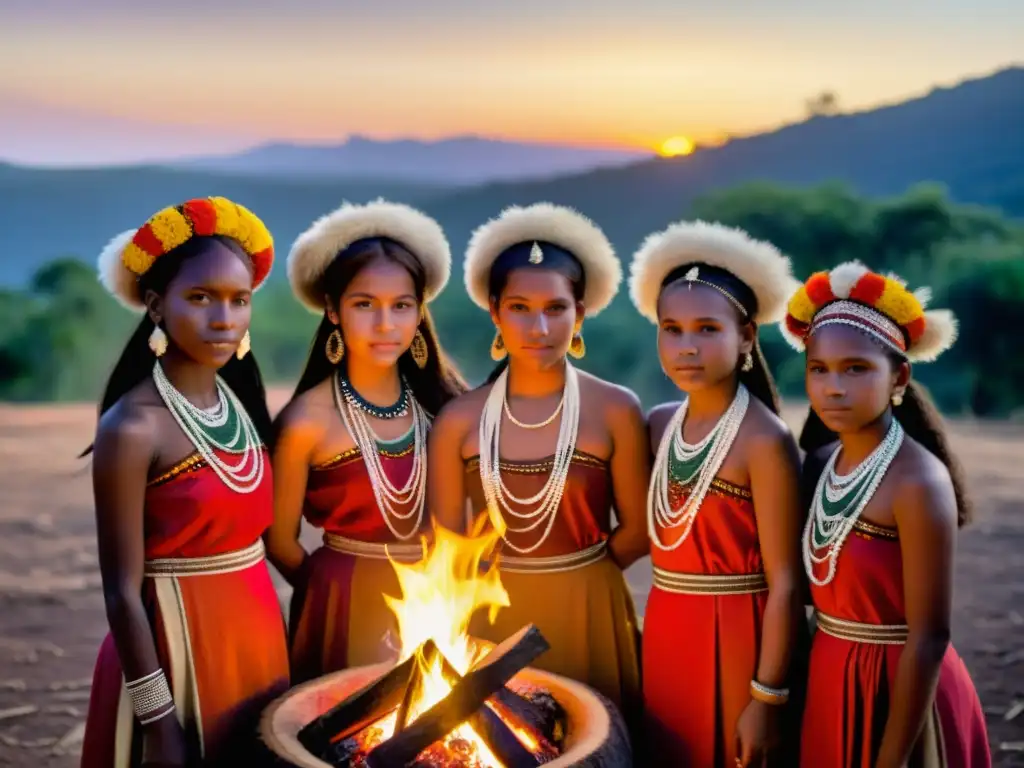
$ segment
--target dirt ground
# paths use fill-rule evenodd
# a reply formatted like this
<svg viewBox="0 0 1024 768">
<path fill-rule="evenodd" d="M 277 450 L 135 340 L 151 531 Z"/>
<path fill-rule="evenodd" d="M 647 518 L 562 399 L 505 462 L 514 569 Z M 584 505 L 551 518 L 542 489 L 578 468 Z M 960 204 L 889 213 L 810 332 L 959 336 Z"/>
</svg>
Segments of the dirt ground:
<svg viewBox="0 0 1024 768">
<path fill-rule="evenodd" d="M 89 441 L 95 420 L 92 406 L 21 408 L 0 406 L 0 721 L 0 765 L 64 768 L 78 765 L 94 655 L 106 630 L 98 571 L 88 463 L 74 458 Z M 1024 540 L 1024 474 L 1024 425 L 954 423 L 954 446 L 965 462 L 978 508 L 978 520 L 960 539 L 957 567 L 954 642 L 974 677 L 987 716 L 995 765 L 1024 767 Z M 641 607 L 649 584 L 649 565 L 641 562 L 630 571 L 630 581 Z"/>
</svg>

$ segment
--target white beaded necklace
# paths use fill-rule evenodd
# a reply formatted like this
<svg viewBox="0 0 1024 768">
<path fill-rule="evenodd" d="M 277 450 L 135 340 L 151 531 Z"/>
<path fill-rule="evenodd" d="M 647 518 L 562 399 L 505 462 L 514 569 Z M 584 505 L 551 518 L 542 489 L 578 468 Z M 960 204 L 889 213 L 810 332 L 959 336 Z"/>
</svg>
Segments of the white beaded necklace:
<svg viewBox="0 0 1024 768">
<path fill-rule="evenodd" d="M 197 407 L 176 389 L 166 375 L 158 361 L 153 368 L 153 378 L 158 393 L 174 419 L 200 455 L 226 486 L 237 493 L 246 494 L 253 492 L 262 482 L 265 462 L 262 443 L 254 424 L 241 403 L 220 377 L 215 378 L 219 404 L 209 411 Z M 238 416 L 233 438 L 222 442 L 211 437 L 208 429 L 225 426 L 232 411 Z M 231 463 L 220 458 L 213 449 L 242 456 L 238 463 Z"/>
<path fill-rule="evenodd" d="M 833 580 L 842 547 L 861 514 L 873 497 L 900 449 L 905 433 L 898 421 L 894 417 L 883 440 L 866 459 L 847 475 L 837 475 L 835 465 L 841 450 L 841 445 L 832 453 L 818 481 L 802 538 L 802 547 L 805 570 L 811 582 L 818 586 L 825 586 Z M 822 579 L 817 578 L 814 566 L 824 562 L 828 563 L 827 575 Z M 825 509 L 825 501 L 831 506 L 843 505 L 831 513 Z"/>
<path fill-rule="evenodd" d="M 400 487 L 391 482 L 384 469 L 377 447 L 379 438 L 374 432 L 362 410 L 345 398 L 336 375 L 332 380 L 335 403 L 344 425 L 356 444 L 364 461 L 379 510 L 386 525 L 398 541 L 408 541 L 420 532 L 425 506 L 426 482 L 426 440 L 430 425 L 430 417 L 410 392 L 408 400 L 413 423 L 413 453 L 412 466 L 406 482 Z M 409 521 L 413 523 L 407 532 L 401 532 L 395 524 Z M 408 510 L 404 513 L 399 508 L 408 506 Z"/>
<path fill-rule="evenodd" d="M 551 471 L 543 487 L 531 497 L 521 498 L 513 494 L 503 482 L 500 469 L 500 427 L 507 405 L 508 367 L 504 370 L 493 384 L 482 413 L 479 429 L 480 476 L 492 523 L 499 529 L 506 544 L 519 554 L 528 554 L 538 549 L 547 539 L 552 531 L 563 494 L 578 434 L 580 405 L 578 372 L 567 360 L 562 403 L 556 413 L 561 412 L 560 427 Z M 506 533 L 524 533 L 532 531 L 542 525 L 546 525 L 537 542 L 527 547 L 519 547 L 508 540 Z M 508 518 L 526 523 L 519 528 L 509 524 Z M 519 511 L 523 507 L 534 507 L 528 511 Z M 514 509 L 509 502 L 514 503 L 519 509 Z"/>
<path fill-rule="evenodd" d="M 648 526 L 649 536 L 654 546 L 663 551 L 674 551 L 687 539 L 702 503 L 727 456 L 735 440 L 749 405 L 749 390 L 740 382 L 733 401 L 708 435 L 695 445 L 687 444 L 683 438 L 683 426 L 687 412 L 688 401 L 683 402 L 672 417 L 661 440 L 654 465 L 648 496 Z M 711 446 L 697 472 L 697 479 L 682 506 L 677 511 L 672 508 L 669 492 L 672 477 L 669 451 L 673 451 L 677 461 L 691 461 L 708 448 L 709 441 Z M 658 528 L 672 530 L 682 526 L 683 530 L 674 543 L 667 545 L 662 542 Z M 691 478 L 677 478 L 680 482 L 689 483 Z"/>
</svg>

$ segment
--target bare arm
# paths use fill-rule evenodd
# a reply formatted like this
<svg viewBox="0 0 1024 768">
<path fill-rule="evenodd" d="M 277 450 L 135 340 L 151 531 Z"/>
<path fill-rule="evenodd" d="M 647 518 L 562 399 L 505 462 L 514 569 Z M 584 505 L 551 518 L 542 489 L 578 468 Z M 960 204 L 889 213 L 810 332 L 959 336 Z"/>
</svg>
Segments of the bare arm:
<svg viewBox="0 0 1024 768">
<path fill-rule="evenodd" d="M 455 532 L 463 533 L 467 530 L 466 493 L 463 462 L 461 453 L 467 427 L 465 420 L 460 413 L 458 401 L 453 401 L 440 412 L 434 421 L 428 439 L 428 457 L 427 504 L 430 515 L 435 522 Z"/>
<path fill-rule="evenodd" d="M 909 633 L 897 667 L 891 706 L 881 744 L 877 768 L 903 768 L 920 734 L 933 701 L 942 661 L 950 640 L 952 593 L 957 515 L 954 493 L 948 476 L 922 481 L 908 482 L 898 491 L 894 511 L 898 529 L 903 563 L 903 583 L 906 616 Z"/>
<path fill-rule="evenodd" d="M 803 618 L 802 571 L 800 544 L 802 513 L 800 506 L 800 466 L 798 450 L 791 436 L 786 433 L 765 435 L 751 442 L 750 479 L 760 547 L 769 589 L 763 622 L 764 626 L 757 672 L 757 682 L 772 688 L 786 688 L 792 652 L 800 622 Z"/>
<path fill-rule="evenodd" d="M 306 425 L 301 418 L 290 418 L 287 411 L 281 415 L 272 460 L 274 480 L 274 520 L 266 536 L 268 557 L 289 584 L 296 587 L 307 553 L 299 542 L 300 530 L 311 456 L 319 438 L 319 430 Z"/>
<path fill-rule="evenodd" d="M 116 406 L 101 421 L 94 447 L 93 478 L 99 561 L 107 619 L 125 678 L 130 683 L 160 669 L 160 663 L 148 617 L 141 598 L 141 591 L 144 575 L 144 503 L 148 474 L 155 451 L 153 428 L 143 415 L 130 410 L 130 406 Z M 174 716 L 168 716 L 142 727 L 148 742 L 151 734 L 160 734 L 158 755 L 183 757 L 183 736 Z"/>
<path fill-rule="evenodd" d="M 630 392 L 627 400 L 614 408 L 611 419 L 613 446 L 610 465 L 615 510 L 618 518 L 618 525 L 609 538 L 610 555 L 622 570 L 649 553 L 650 547 L 647 529 L 647 501 L 651 470 L 649 438 L 639 401 Z"/>
</svg>

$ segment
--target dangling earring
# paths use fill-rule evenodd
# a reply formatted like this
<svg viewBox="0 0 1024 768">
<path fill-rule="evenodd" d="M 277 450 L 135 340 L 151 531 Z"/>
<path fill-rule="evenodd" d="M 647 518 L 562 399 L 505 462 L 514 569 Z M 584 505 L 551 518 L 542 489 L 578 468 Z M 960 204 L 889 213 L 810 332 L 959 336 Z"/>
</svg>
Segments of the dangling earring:
<svg viewBox="0 0 1024 768">
<path fill-rule="evenodd" d="M 338 365 L 344 356 L 345 347 L 342 335 L 339 328 L 335 327 L 328 337 L 325 346 L 325 353 L 328 360 L 332 365 Z"/>
<path fill-rule="evenodd" d="M 493 360 L 500 361 L 506 357 L 507 353 L 500 331 L 498 331 L 491 345 L 490 353 Z"/>
<path fill-rule="evenodd" d="M 429 358 L 429 349 L 422 331 L 418 329 L 410 346 L 409 350 L 412 357 L 417 366 L 421 369 L 425 368 Z"/>
<path fill-rule="evenodd" d="M 891 400 L 893 406 L 896 407 L 902 405 L 904 399 L 902 393 L 897 392 L 892 395 Z"/>
<path fill-rule="evenodd" d="M 749 352 L 745 353 L 743 362 L 741 366 L 741 371 L 748 372 L 752 370 L 754 365 L 752 353 Z"/>
<path fill-rule="evenodd" d="M 166 334 L 160 326 L 155 326 L 148 340 L 148 346 L 154 353 L 157 358 L 162 357 L 166 352 L 168 345 L 168 340 Z"/>
<path fill-rule="evenodd" d="M 240 360 L 244 358 L 251 351 L 251 340 L 249 331 L 247 329 L 236 350 L 236 357 Z"/>
<path fill-rule="evenodd" d="M 570 356 L 576 359 L 580 359 L 583 358 L 586 352 L 586 346 L 582 334 L 577 334 L 573 336 L 568 352 Z"/>
</svg>

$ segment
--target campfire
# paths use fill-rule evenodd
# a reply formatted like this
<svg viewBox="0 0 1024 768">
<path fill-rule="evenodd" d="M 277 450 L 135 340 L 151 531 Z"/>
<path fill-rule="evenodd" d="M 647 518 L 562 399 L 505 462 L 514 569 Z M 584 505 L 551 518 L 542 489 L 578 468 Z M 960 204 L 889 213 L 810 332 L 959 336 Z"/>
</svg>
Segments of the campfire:
<svg viewBox="0 0 1024 768">
<path fill-rule="evenodd" d="M 484 558 L 493 550 L 499 535 L 480 532 L 485 519 L 468 538 L 437 527 L 432 545 L 418 564 L 393 563 L 403 595 L 399 598 L 384 596 L 397 621 L 400 650 L 396 667 L 348 697 L 300 730 L 299 740 L 309 751 L 332 765 L 373 768 L 408 765 L 453 768 L 526 768 L 540 765 L 559 755 L 565 732 L 565 713 L 548 691 L 532 686 L 509 687 L 511 678 L 549 648 L 538 629 L 529 625 L 496 647 L 471 638 L 467 630 L 474 612 L 487 608 L 492 621 L 497 610 L 510 604 L 495 562 L 482 569 Z"/>
<path fill-rule="evenodd" d="M 492 622 L 497 611 L 510 604 L 493 553 L 501 534 L 484 531 L 485 517 L 468 537 L 438 527 L 418 564 L 392 562 L 403 594 L 384 597 L 397 620 L 398 658 L 394 662 L 345 670 L 297 687 L 273 703 L 264 714 L 261 730 L 270 749 L 293 765 L 320 768 L 526 768 L 530 766 L 631 766 L 629 743 L 621 717 L 609 703 L 582 684 L 528 666 L 550 647 L 537 628 L 530 624 L 496 646 L 470 637 L 470 620 L 478 610 L 488 610 Z"/>
</svg>

